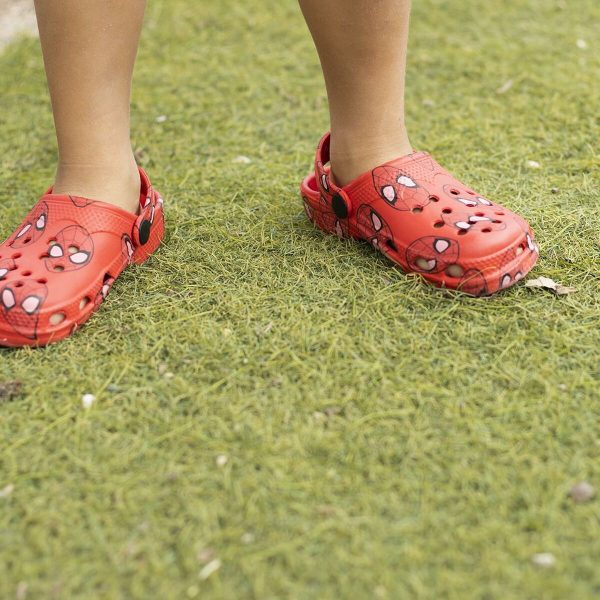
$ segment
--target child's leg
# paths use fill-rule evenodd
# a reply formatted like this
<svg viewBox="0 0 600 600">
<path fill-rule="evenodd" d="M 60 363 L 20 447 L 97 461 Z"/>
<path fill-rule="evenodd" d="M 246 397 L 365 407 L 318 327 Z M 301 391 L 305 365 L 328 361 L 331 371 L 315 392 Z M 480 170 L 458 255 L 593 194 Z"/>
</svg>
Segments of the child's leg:
<svg viewBox="0 0 600 600">
<path fill-rule="evenodd" d="M 132 211 L 136 211 L 140 187 L 140 180 L 130 143 L 129 112 L 131 80 L 146 0 L 35 0 L 35 4 L 58 141 L 59 161 L 54 189 L 58 193 L 66 193 L 111 202 Z"/>
<path fill-rule="evenodd" d="M 410 0 L 300 0 L 300 4 L 316 45 L 323 69 L 329 100 L 331 119 L 331 158 L 334 175 L 340 184 L 345 184 L 370 168 L 412 151 L 404 124 L 404 87 Z"/>
</svg>

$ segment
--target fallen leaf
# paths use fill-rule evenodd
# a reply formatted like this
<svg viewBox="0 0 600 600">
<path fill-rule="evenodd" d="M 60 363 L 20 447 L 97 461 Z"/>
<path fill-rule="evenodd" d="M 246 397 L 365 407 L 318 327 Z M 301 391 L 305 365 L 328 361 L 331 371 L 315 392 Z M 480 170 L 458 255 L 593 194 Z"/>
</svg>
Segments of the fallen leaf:
<svg viewBox="0 0 600 600">
<path fill-rule="evenodd" d="M 581 39 L 578 39 L 576 42 L 577 47 L 581 49 L 585 49 L 587 48 L 587 44 L 585 40 Z"/>
<path fill-rule="evenodd" d="M 0 490 L 0 498 L 6 498 L 10 496 L 14 490 L 14 486 L 13 484 L 9 484 L 2 488 Z"/>
<path fill-rule="evenodd" d="M 555 187 L 552 187 L 550 191 L 552 192 L 550 193 L 557 194 L 559 192 L 559 188 Z"/>
<path fill-rule="evenodd" d="M 215 461 L 217 466 L 219 467 L 223 467 L 227 464 L 229 459 L 228 459 L 227 455 L 221 454 L 216 457 Z"/>
<path fill-rule="evenodd" d="M 536 566 L 544 568 L 549 568 L 555 565 L 556 559 L 554 555 L 551 553 L 544 552 L 546 553 L 540 553 L 534 554 L 531 558 L 532 561 Z"/>
<path fill-rule="evenodd" d="M 235 157 L 232 162 L 236 163 L 247 164 L 251 164 L 252 160 L 248 157 L 243 155 L 238 155 L 240 156 Z"/>
<path fill-rule="evenodd" d="M 570 491 L 569 494 L 575 503 L 584 503 L 592 499 L 595 495 L 595 491 L 592 485 L 586 481 L 580 481 L 573 486 Z"/>
<path fill-rule="evenodd" d="M 221 565 L 221 561 L 218 559 L 214 559 L 203 567 L 199 574 L 199 578 L 202 580 L 206 580 L 214 573 L 220 569 Z"/>
<path fill-rule="evenodd" d="M 166 121 L 167 120 L 167 116 L 165 115 L 161 115 L 157 117 L 155 119 L 157 123 L 162 123 Z"/>
<path fill-rule="evenodd" d="M 513 82 L 514 83 L 512 79 L 509 79 L 498 88 L 497 87 L 496 93 L 499 94 L 503 94 L 510 90 L 513 86 Z"/>
<path fill-rule="evenodd" d="M 92 394 L 88 393 L 82 396 L 82 406 L 87 409 L 89 409 L 95 401 L 96 397 Z"/>
<path fill-rule="evenodd" d="M 532 160 L 528 160 L 526 163 L 528 167 L 533 169 L 537 169 L 541 168 L 541 166 L 539 162 Z"/>
<path fill-rule="evenodd" d="M 15 399 L 21 394 L 22 388 L 22 381 L 10 381 L 0 382 L 0 403 L 5 402 L 11 401 Z"/>
<path fill-rule="evenodd" d="M 546 289 L 552 291 L 557 295 L 564 295 L 576 292 L 576 288 L 572 287 L 564 286 L 555 282 L 555 281 L 549 278 L 543 276 L 536 279 L 525 281 L 525 287 Z"/>
</svg>

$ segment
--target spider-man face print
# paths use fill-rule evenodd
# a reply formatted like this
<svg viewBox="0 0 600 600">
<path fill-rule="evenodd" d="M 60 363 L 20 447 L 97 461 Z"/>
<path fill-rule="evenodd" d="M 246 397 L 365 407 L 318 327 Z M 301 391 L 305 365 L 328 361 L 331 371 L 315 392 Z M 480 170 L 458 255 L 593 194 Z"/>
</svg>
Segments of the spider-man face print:
<svg viewBox="0 0 600 600">
<path fill-rule="evenodd" d="M 478 196 L 472 192 L 468 193 L 462 193 L 453 185 L 447 184 L 443 186 L 443 190 L 447 197 L 460 203 L 470 208 L 474 208 L 478 206 L 493 206 L 492 202 L 480 196 Z"/>
<path fill-rule="evenodd" d="M 107 274 L 104 279 L 103 283 L 96 297 L 95 301 L 95 305 L 98 306 L 107 298 L 110 291 L 115 280 L 116 279 Z"/>
<path fill-rule="evenodd" d="M 481 296 L 489 294 L 486 281 L 482 272 L 476 269 L 469 269 L 464 274 L 460 280 L 457 289 L 473 296 Z"/>
<path fill-rule="evenodd" d="M 94 203 L 94 200 L 91 200 L 86 198 L 74 196 L 69 196 L 70 201 L 77 207 L 80 208 L 84 208 Z"/>
<path fill-rule="evenodd" d="M 395 248 L 394 244 L 393 235 L 390 228 L 380 215 L 370 205 L 362 205 L 357 212 L 356 219 L 356 223 L 361 236 L 365 238 L 378 250 L 387 250 Z"/>
<path fill-rule="evenodd" d="M 519 269 L 520 267 L 515 268 L 510 265 L 514 265 L 517 257 L 524 250 L 520 247 L 515 248 L 511 248 L 506 251 L 502 259 L 500 270 L 501 274 L 499 284 L 500 289 L 504 289 L 523 278 L 523 274 Z"/>
<path fill-rule="evenodd" d="M 414 242 L 407 248 L 406 255 L 407 263 L 412 270 L 423 273 L 439 273 L 443 271 L 451 265 L 455 264 L 459 256 L 459 246 L 456 241 L 441 237 L 427 236 L 421 238 Z"/>
<path fill-rule="evenodd" d="M 125 234 L 122 237 L 122 255 L 126 265 L 132 262 L 134 254 L 134 248 L 133 243 L 129 235 Z"/>
<path fill-rule="evenodd" d="M 498 231 L 506 228 L 506 224 L 502 221 L 482 213 L 471 214 L 459 213 L 447 209 L 442 211 L 442 217 L 444 222 L 448 225 L 453 226 L 457 229 L 463 231 L 477 230 L 485 232 Z"/>
<path fill-rule="evenodd" d="M 24 280 L 17 288 L 17 284 L 9 283 L 0 290 L 0 309 L 5 320 L 12 328 L 20 334 L 30 339 L 36 339 L 40 310 L 49 293 L 46 285 L 33 280 Z"/>
<path fill-rule="evenodd" d="M 303 197 L 303 204 L 305 213 L 308 218 L 312 223 L 314 219 L 314 210 L 306 197 Z"/>
<path fill-rule="evenodd" d="M 430 202 L 428 192 L 412 178 L 401 170 L 395 167 L 389 166 L 383 166 L 375 168 L 372 173 L 374 186 L 380 197 L 396 210 L 406 211 L 418 208 L 422 208 Z"/>
<path fill-rule="evenodd" d="M 531 252 L 534 252 L 539 253 L 539 247 L 532 237 L 529 233 L 526 233 L 526 240 L 527 246 Z"/>
<path fill-rule="evenodd" d="M 12 259 L 2 259 L 0 262 L 0 281 L 6 278 L 7 274 L 11 271 L 16 269 L 16 262 Z"/>
<path fill-rule="evenodd" d="M 48 220 L 48 205 L 44 202 L 40 202 L 30 217 L 15 234 L 12 240 L 9 244 L 12 248 L 22 248 L 31 243 L 35 242 L 41 237 L 47 226 Z"/>
<path fill-rule="evenodd" d="M 87 231 L 82 227 L 76 225 L 72 225 L 62 230 L 50 241 L 45 262 L 46 269 L 53 272 L 65 272 L 77 270 L 82 268 L 89 263 L 93 255 L 94 247 L 93 240 Z"/>
</svg>

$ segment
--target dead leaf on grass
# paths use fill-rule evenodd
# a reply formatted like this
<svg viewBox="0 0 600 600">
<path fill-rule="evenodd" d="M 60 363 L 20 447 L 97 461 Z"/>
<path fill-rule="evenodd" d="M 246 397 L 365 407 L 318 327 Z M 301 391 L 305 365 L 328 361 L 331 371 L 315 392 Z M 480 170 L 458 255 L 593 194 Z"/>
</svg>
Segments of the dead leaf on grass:
<svg viewBox="0 0 600 600">
<path fill-rule="evenodd" d="M 15 399 L 20 396 L 22 389 L 22 381 L 10 381 L 0 382 L 0 403 L 11 401 Z"/>
<path fill-rule="evenodd" d="M 552 291 L 557 295 L 566 295 L 577 291 L 575 287 L 571 287 L 560 284 L 549 278 L 541 276 L 536 279 L 529 280 L 525 282 L 525 287 L 536 288 L 540 288 Z"/>
</svg>

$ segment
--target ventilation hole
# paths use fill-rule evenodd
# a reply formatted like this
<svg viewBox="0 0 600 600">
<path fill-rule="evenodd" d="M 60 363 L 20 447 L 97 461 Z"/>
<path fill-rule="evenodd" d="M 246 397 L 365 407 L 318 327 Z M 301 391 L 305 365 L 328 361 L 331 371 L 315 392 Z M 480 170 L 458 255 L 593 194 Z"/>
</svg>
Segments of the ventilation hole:
<svg viewBox="0 0 600 600">
<path fill-rule="evenodd" d="M 53 238 L 52 238 L 47 241 L 47 243 L 50 245 L 55 245 L 57 242 L 57 240 Z"/>
<path fill-rule="evenodd" d="M 424 212 L 422 207 L 415 207 L 412 209 L 412 213 L 417 214 Z"/>
<path fill-rule="evenodd" d="M 479 217 L 483 217 L 486 215 L 482 212 L 476 212 L 475 215 Z"/>
<path fill-rule="evenodd" d="M 16 253 L 11 256 L 12 259 L 17 259 L 21 257 L 23 255 L 20 253 Z"/>
<path fill-rule="evenodd" d="M 47 283 L 47 279 L 43 278 L 37 280 L 37 283 L 41 284 L 45 284 Z"/>
<path fill-rule="evenodd" d="M 10 265 L 12 266 L 8 269 L 11 271 L 17 270 L 18 266 L 17 268 L 16 264 L 14 265 Z"/>
<path fill-rule="evenodd" d="M 468 232 L 468 230 L 462 229 L 461 229 L 458 231 L 458 235 L 466 235 Z"/>
<path fill-rule="evenodd" d="M 87 297 L 82 298 L 80 302 L 79 309 L 82 310 L 91 302 L 90 298 L 86 296 Z"/>
<path fill-rule="evenodd" d="M 61 265 L 56 265 L 53 267 L 53 271 L 56 272 L 60 272 L 64 271 L 64 267 Z"/>
<path fill-rule="evenodd" d="M 32 272 L 28 270 L 24 271 L 23 270 L 22 274 L 24 277 L 28 277 L 32 275 Z"/>
<path fill-rule="evenodd" d="M 500 220 L 492 220 L 492 223 L 498 224 L 503 222 Z"/>
<path fill-rule="evenodd" d="M 387 239 L 386 242 L 387 247 L 396 252 L 397 250 L 397 248 L 395 244 L 392 239 Z"/>
<path fill-rule="evenodd" d="M 79 252 L 79 247 L 75 246 L 76 245 L 72 245 L 68 247 L 68 249 L 69 253 L 74 254 L 78 252 Z"/>
<path fill-rule="evenodd" d="M 455 189 L 451 189 L 450 192 L 453 195 L 459 195 L 459 191 Z"/>
<path fill-rule="evenodd" d="M 496 212 L 495 213 L 495 214 L 500 216 L 504 216 L 506 214 L 503 212 L 498 211 Z"/>
<path fill-rule="evenodd" d="M 17 288 L 23 287 L 23 282 L 19 281 L 17 282 L 13 285 Z"/>
<path fill-rule="evenodd" d="M 42 260 L 50 257 L 49 256 L 47 253 L 42 253 L 44 254 L 39 255 L 39 259 Z"/>
<path fill-rule="evenodd" d="M 452 209 L 450 208 L 444 208 L 442 211 L 443 214 L 450 214 L 452 213 Z"/>
<path fill-rule="evenodd" d="M 32 238 L 30 237 L 29 237 L 25 239 L 23 243 L 26 244 L 30 243 Z"/>
<path fill-rule="evenodd" d="M 467 194 L 474 196 L 477 194 L 471 190 L 465 190 Z"/>
<path fill-rule="evenodd" d="M 432 195 L 428 197 L 431 202 L 437 202 L 439 201 L 439 197 L 435 196 L 436 195 Z"/>
<path fill-rule="evenodd" d="M 428 271 L 433 270 L 431 269 L 435 267 L 435 261 L 433 261 L 433 263 L 422 257 L 420 257 L 415 260 L 415 263 L 419 268 L 420 269 L 424 271 Z"/>
<path fill-rule="evenodd" d="M 445 223 L 442 221 L 436 221 L 433 225 L 435 228 L 439 228 L 443 227 Z"/>
<path fill-rule="evenodd" d="M 482 233 L 490 233 L 492 230 L 489 228 L 484 228 L 483 230 L 482 228 Z"/>
<path fill-rule="evenodd" d="M 66 317 L 65 313 L 55 313 L 50 317 L 49 321 L 51 325 L 55 326 L 60 324 L 64 321 Z"/>
<path fill-rule="evenodd" d="M 464 271 L 462 267 L 460 265 L 456 264 L 451 264 L 453 265 L 449 265 L 446 269 L 446 274 L 451 277 L 458 278 L 463 276 L 464 275 Z"/>
</svg>

